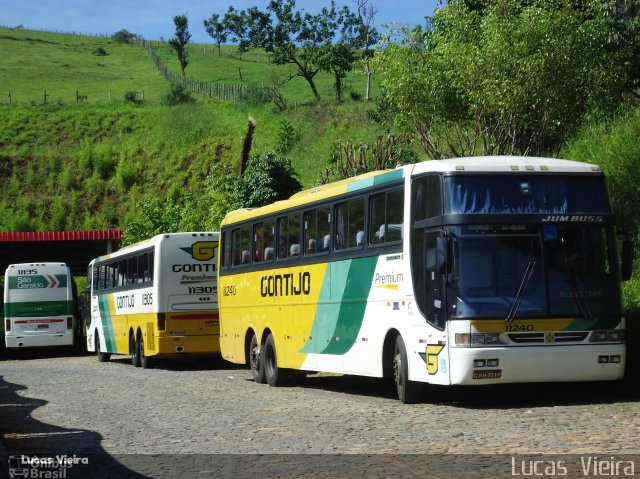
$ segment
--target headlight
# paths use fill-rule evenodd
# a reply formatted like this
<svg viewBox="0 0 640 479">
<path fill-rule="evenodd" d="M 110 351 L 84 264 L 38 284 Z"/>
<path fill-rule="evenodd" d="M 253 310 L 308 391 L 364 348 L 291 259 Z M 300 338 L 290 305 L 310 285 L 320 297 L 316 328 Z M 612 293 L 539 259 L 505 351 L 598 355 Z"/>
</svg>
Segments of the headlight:
<svg viewBox="0 0 640 479">
<path fill-rule="evenodd" d="M 499 344 L 499 333 L 475 333 L 471 334 L 463 333 L 457 333 L 455 336 L 455 342 L 456 346 L 476 346 L 495 345 Z"/>
<path fill-rule="evenodd" d="M 623 342 L 624 334 L 622 330 L 612 330 L 610 331 L 594 331 L 591 335 L 591 342 Z"/>
</svg>

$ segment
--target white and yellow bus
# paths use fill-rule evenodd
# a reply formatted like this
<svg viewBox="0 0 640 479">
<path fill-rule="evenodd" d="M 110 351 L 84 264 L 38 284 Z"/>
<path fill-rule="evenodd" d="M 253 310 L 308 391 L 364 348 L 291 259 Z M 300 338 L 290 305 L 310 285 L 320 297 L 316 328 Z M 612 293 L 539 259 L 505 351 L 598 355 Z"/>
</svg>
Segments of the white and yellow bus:
<svg viewBox="0 0 640 479">
<path fill-rule="evenodd" d="M 217 289 L 216 258 L 218 243 L 218 233 L 190 232 L 163 234 L 122 249 L 115 253 L 92 260 L 88 267 L 87 293 L 89 310 L 86 320 L 87 349 L 96 352 L 99 361 L 104 362 L 110 359 L 111 354 L 129 354 L 135 367 L 149 368 L 154 358 L 163 355 L 173 355 L 219 353 L 219 323 L 217 303 Z"/>
<path fill-rule="evenodd" d="M 470 385 L 525 382 L 617 380 L 623 377 L 625 362 L 624 324 L 620 287 L 621 274 L 615 229 L 602 171 L 595 165 L 555 159 L 512 157 L 477 157 L 423 162 L 388 171 L 379 171 L 305 191 L 266 207 L 230 212 L 221 225 L 220 285 L 221 353 L 228 361 L 250 364 L 255 380 L 276 386 L 285 383 L 293 370 L 329 372 L 394 378 L 402 402 L 417 400 L 421 383 Z M 630 261 L 625 261 L 626 276 L 630 275 Z"/>
<path fill-rule="evenodd" d="M 9 265 L 5 273 L 4 294 L 5 344 L 7 348 L 46 347 L 44 346 L 73 346 L 78 344 L 80 325 L 76 312 L 76 287 L 69 268 L 65 263 L 45 262 L 47 263 L 25 263 Z"/>
</svg>

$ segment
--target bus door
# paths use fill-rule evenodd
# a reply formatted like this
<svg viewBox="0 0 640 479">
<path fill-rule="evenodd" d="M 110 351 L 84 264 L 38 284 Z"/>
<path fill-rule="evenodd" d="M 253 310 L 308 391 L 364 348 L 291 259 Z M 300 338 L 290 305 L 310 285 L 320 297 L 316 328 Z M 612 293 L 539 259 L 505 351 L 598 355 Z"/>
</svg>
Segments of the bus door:
<svg viewBox="0 0 640 479">
<path fill-rule="evenodd" d="M 423 312 L 428 326 L 428 335 L 425 356 L 428 381 L 435 384 L 449 384 L 449 350 L 447 342 L 447 324 L 446 296 L 445 292 L 447 267 L 447 239 L 440 229 L 424 231 L 423 243 L 424 247 L 424 283 L 421 292 L 415 293 L 423 295 L 422 303 L 424 308 Z"/>
</svg>

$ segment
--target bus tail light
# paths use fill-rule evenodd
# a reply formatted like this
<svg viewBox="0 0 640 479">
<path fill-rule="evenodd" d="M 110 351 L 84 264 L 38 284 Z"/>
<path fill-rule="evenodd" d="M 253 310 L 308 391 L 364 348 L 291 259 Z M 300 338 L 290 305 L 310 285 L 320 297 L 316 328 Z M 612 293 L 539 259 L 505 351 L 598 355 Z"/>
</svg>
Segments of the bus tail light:
<svg viewBox="0 0 640 479">
<path fill-rule="evenodd" d="M 157 318 L 157 322 L 158 330 L 163 332 L 166 328 L 166 320 L 165 313 L 158 313 Z"/>
<path fill-rule="evenodd" d="M 9 319 L 5 319 L 5 331 L 11 331 L 11 320 Z"/>
<path fill-rule="evenodd" d="M 73 329 L 73 317 L 69 316 L 67 318 L 67 329 Z"/>
</svg>

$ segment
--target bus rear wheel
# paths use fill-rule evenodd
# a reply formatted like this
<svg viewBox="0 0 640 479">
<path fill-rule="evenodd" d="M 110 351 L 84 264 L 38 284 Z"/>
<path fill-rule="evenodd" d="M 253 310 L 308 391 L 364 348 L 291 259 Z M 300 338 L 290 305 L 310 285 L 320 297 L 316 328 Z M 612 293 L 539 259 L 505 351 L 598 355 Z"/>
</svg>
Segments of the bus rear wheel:
<svg viewBox="0 0 640 479">
<path fill-rule="evenodd" d="M 111 354 L 109 353 L 105 353 L 101 352 L 100 347 L 100 339 L 97 332 L 94 334 L 95 342 L 95 348 L 97 357 L 100 363 L 101 362 L 107 362 L 110 360 Z"/>
<path fill-rule="evenodd" d="M 144 341 L 142 335 L 140 335 L 137 342 L 136 347 L 139 360 L 142 368 L 147 369 L 151 367 L 153 362 L 153 358 L 145 355 L 144 350 Z"/>
<path fill-rule="evenodd" d="M 256 334 L 253 334 L 250 342 L 248 354 L 249 356 L 249 362 L 253 378 L 255 382 L 260 384 L 265 383 L 264 356 L 261 352 L 260 348 Z"/>
<path fill-rule="evenodd" d="M 141 365 L 139 350 L 139 345 L 140 337 L 136 342 L 135 337 L 132 333 L 130 339 L 130 344 L 131 360 L 133 367 L 140 367 Z"/>
<path fill-rule="evenodd" d="M 290 378 L 290 370 L 283 368 L 279 368 L 277 365 L 277 356 L 274 338 L 270 333 L 265 342 L 262 353 L 264 354 L 263 365 L 266 382 L 271 386 L 282 386 L 286 384 Z"/>
<path fill-rule="evenodd" d="M 414 403 L 419 399 L 421 390 L 420 384 L 408 379 L 408 360 L 405 346 L 401 336 L 396 337 L 394 360 L 393 361 L 393 373 L 399 400 L 404 404 Z"/>
</svg>

